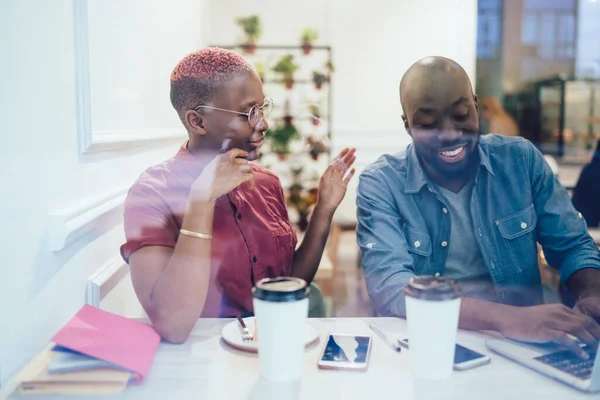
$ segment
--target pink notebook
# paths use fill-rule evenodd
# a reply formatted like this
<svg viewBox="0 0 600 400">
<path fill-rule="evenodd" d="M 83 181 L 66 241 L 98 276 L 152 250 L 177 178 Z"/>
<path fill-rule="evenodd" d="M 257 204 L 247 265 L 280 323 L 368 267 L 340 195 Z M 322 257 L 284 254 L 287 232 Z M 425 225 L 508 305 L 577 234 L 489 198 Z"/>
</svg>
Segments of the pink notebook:
<svg viewBox="0 0 600 400">
<path fill-rule="evenodd" d="M 139 383 L 144 380 L 149 370 L 161 340 L 159 336 L 150 325 L 121 316 L 104 311 L 89 305 L 85 305 L 51 340 L 59 346 L 115 365 L 130 371 L 133 375 L 135 383 Z"/>
</svg>

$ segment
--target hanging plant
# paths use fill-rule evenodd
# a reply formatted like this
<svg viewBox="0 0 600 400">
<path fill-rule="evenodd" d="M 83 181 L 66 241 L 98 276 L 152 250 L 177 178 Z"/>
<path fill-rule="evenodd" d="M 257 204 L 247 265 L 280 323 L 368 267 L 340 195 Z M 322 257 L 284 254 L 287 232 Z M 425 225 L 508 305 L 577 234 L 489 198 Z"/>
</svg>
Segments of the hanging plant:
<svg viewBox="0 0 600 400">
<path fill-rule="evenodd" d="M 313 81 L 316 89 L 319 90 L 322 88 L 323 83 L 328 82 L 328 78 L 326 74 L 323 73 L 318 71 L 314 71 L 313 74 Z"/>
<path fill-rule="evenodd" d="M 314 126 L 318 126 L 320 124 L 321 118 L 321 113 L 320 106 L 316 104 L 310 104 L 309 106 L 309 110 L 311 118 L 311 121 Z"/>
<path fill-rule="evenodd" d="M 256 43 L 261 35 L 262 31 L 260 19 L 258 15 L 250 15 L 252 16 L 238 18 L 237 23 L 242 29 L 246 37 L 245 42 L 242 46 L 243 50 L 248 54 L 254 54 L 256 47 Z"/>
<path fill-rule="evenodd" d="M 330 149 L 326 142 L 323 140 L 312 136 L 308 136 L 306 141 L 309 146 L 309 155 L 313 161 L 317 161 L 320 155 L 321 154 L 325 154 L 329 153 Z"/>
<path fill-rule="evenodd" d="M 289 146 L 291 141 L 295 139 L 301 137 L 298 131 L 294 125 L 287 126 L 283 125 L 276 128 L 268 130 L 265 135 L 265 139 L 269 141 L 271 150 L 278 155 L 280 159 L 285 159 L 290 152 Z"/>
<path fill-rule="evenodd" d="M 298 65 L 294 64 L 293 54 L 288 54 L 283 56 L 282 56 L 272 69 L 275 72 L 282 76 L 282 82 L 284 82 L 287 89 L 293 88 L 294 82 L 294 73 L 299 69 Z"/>
<path fill-rule="evenodd" d="M 316 29 L 308 27 L 303 30 L 300 37 L 303 51 L 304 54 L 309 55 L 313 47 L 314 42 L 318 39 L 318 32 Z"/>
</svg>

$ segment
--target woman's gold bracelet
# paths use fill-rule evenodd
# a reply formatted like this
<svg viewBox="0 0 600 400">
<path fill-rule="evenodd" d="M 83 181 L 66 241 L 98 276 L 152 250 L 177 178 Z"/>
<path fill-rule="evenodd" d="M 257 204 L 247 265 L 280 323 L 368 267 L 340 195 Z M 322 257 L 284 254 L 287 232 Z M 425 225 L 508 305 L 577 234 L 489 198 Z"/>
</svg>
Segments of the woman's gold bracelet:
<svg viewBox="0 0 600 400">
<path fill-rule="evenodd" d="M 180 233 L 184 235 L 192 237 L 201 239 L 210 240 L 212 239 L 212 235 L 204 234 L 191 231 L 183 229 L 180 229 Z"/>
</svg>

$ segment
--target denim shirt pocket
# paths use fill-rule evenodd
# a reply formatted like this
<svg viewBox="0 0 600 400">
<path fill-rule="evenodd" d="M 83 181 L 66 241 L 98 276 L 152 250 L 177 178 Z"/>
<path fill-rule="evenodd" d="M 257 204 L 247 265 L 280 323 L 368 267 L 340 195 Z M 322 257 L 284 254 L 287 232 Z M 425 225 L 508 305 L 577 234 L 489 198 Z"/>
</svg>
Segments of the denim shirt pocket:
<svg viewBox="0 0 600 400">
<path fill-rule="evenodd" d="M 516 269 L 520 273 L 525 269 L 537 266 L 537 249 L 536 244 L 535 229 L 537 225 L 537 216 L 533 203 L 524 209 L 496 221 L 496 225 L 504 241 L 505 246 Z"/>
<path fill-rule="evenodd" d="M 429 264 L 429 258 L 432 253 L 432 245 L 430 235 L 418 231 L 408 227 L 405 227 L 405 235 L 409 252 L 412 254 L 414 263 L 413 265 L 414 273 L 420 275 L 425 274 Z"/>
</svg>

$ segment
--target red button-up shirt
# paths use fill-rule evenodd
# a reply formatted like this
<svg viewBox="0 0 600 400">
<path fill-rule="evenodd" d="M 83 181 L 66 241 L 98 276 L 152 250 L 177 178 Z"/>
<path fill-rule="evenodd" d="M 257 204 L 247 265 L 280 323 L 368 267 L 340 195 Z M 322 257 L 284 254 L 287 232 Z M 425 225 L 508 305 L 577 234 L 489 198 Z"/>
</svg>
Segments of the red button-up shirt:
<svg viewBox="0 0 600 400">
<path fill-rule="evenodd" d="M 206 304 L 200 317 L 235 316 L 253 312 L 251 290 L 256 282 L 265 277 L 290 276 L 297 239 L 289 220 L 284 195 L 279 179 L 271 172 L 255 164 L 251 164 L 255 175 L 256 187 L 252 191 L 245 183 L 228 194 L 217 199 L 214 214 L 211 262 L 211 279 Z M 132 253 L 145 246 L 158 246 L 175 247 L 179 235 L 190 187 L 206 166 L 190 154 L 185 143 L 174 157 L 145 171 L 130 189 L 125 203 L 124 218 L 126 242 L 121 247 L 121 255 L 127 263 Z"/>
</svg>

